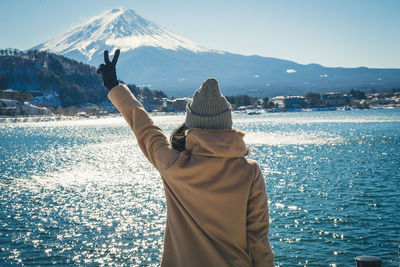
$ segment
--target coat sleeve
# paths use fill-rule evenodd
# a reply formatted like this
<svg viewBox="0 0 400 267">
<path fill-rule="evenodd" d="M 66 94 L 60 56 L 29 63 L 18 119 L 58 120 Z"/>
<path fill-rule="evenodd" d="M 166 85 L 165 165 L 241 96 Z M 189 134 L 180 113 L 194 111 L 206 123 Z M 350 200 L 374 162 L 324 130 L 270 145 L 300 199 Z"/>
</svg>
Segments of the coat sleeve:
<svg viewBox="0 0 400 267">
<path fill-rule="evenodd" d="M 133 131 L 137 139 L 139 146 L 144 154 L 157 170 L 161 172 L 166 169 L 176 160 L 179 155 L 178 151 L 174 150 L 160 128 L 155 125 L 142 105 L 131 92 L 126 85 L 120 84 L 111 89 L 108 96 L 111 101 L 120 112 Z"/>
<path fill-rule="evenodd" d="M 264 180 L 260 169 L 257 164 L 257 171 L 252 184 L 248 201 L 247 218 L 247 236 L 248 248 L 253 262 L 253 266 L 274 266 L 274 255 L 271 248 L 268 237 L 269 227 L 269 216 L 268 203 L 266 189 Z"/>
</svg>

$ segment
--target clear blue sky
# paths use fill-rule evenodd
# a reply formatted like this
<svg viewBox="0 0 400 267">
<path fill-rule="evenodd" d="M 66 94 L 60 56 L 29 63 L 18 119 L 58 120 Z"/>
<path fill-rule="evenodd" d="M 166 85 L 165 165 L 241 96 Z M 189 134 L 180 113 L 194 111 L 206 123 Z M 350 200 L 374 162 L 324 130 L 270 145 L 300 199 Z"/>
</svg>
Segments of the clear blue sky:
<svg viewBox="0 0 400 267">
<path fill-rule="evenodd" d="M 49 39 L 60 35 L 107 9 L 122 7 L 133 9 L 139 14 L 184 37 L 211 48 L 247 55 L 257 55 L 287 59 L 303 64 L 318 63 L 327 66 L 336 66 L 351 67 L 362 66 L 384 68 L 400 68 L 400 0 L 239 0 L 193 0 L 158 0 L 0 0 L 0 48 L 12 47 L 24 50 L 32 47 Z"/>
</svg>

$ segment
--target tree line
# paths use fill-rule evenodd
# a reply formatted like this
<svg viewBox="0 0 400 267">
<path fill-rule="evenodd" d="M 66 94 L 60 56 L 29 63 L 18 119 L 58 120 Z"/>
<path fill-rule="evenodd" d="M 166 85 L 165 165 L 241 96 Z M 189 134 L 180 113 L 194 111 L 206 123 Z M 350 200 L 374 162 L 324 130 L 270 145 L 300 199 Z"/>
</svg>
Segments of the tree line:
<svg viewBox="0 0 400 267">
<path fill-rule="evenodd" d="M 274 103 L 273 103 L 269 97 L 262 98 L 263 101 L 259 101 L 259 98 L 250 96 L 245 94 L 233 96 L 226 96 L 226 98 L 231 105 L 235 108 L 242 106 L 256 106 L 261 105 L 262 108 L 275 108 L 278 106 Z M 320 93 L 309 92 L 305 96 L 305 100 L 309 107 L 318 107 L 323 106 L 323 101 Z M 351 89 L 347 95 L 351 96 L 355 100 L 367 99 L 366 92 L 359 90 Z"/>
</svg>

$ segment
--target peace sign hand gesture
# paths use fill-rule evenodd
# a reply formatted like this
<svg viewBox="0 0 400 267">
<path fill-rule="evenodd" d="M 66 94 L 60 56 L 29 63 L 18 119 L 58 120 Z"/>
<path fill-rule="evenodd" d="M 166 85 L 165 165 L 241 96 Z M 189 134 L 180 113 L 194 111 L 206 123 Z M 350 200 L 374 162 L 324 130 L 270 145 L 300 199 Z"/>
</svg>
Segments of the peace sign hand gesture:
<svg viewBox="0 0 400 267">
<path fill-rule="evenodd" d="M 101 74 L 102 76 L 104 85 L 109 91 L 118 84 L 118 82 L 116 74 L 116 64 L 118 60 L 120 52 L 120 49 L 117 49 L 111 62 L 110 61 L 109 57 L 108 50 L 104 50 L 104 60 L 105 64 L 101 64 L 98 68 L 97 70 L 97 74 Z"/>
</svg>

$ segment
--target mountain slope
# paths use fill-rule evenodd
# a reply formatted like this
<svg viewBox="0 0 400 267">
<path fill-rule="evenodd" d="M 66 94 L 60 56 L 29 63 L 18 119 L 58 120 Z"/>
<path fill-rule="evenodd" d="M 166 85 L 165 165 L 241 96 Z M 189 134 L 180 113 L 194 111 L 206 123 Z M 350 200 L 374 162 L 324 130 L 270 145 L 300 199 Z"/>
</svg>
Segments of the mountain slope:
<svg viewBox="0 0 400 267">
<path fill-rule="evenodd" d="M 106 11 L 79 27 L 59 37 L 34 47 L 33 49 L 45 50 L 60 54 L 96 66 L 103 61 L 103 52 L 106 48 L 112 52 L 117 48 L 121 48 L 121 55 L 117 66 L 120 79 L 139 85 L 145 85 L 164 90 L 170 95 L 180 96 L 191 95 L 205 77 L 213 76 L 219 79 L 224 94 L 248 93 L 261 96 L 267 95 L 271 96 L 279 94 L 302 94 L 312 91 L 346 90 L 350 88 L 365 89 L 383 89 L 395 87 L 400 87 L 400 69 L 339 68 L 328 68 L 315 64 L 303 65 L 285 60 L 255 56 L 245 56 L 212 50 L 177 35 L 150 21 L 143 18 L 132 10 L 121 8 Z"/>
</svg>

